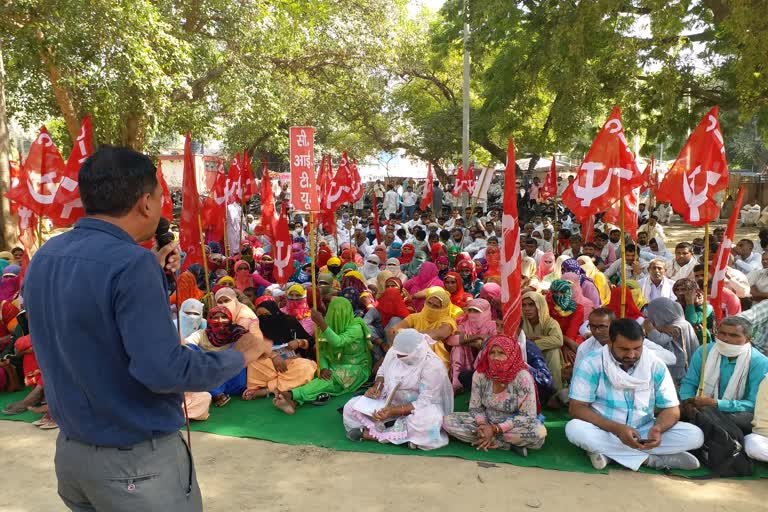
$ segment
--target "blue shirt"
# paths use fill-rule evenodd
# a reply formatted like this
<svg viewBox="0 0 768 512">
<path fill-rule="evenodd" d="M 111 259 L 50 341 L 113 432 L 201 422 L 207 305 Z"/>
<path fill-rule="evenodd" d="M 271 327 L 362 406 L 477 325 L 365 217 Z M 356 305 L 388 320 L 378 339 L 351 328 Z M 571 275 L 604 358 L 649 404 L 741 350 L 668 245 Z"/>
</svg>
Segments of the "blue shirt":
<svg viewBox="0 0 768 512">
<path fill-rule="evenodd" d="M 649 403 L 642 407 L 635 403 L 635 391 L 618 389 L 612 385 L 603 367 L 602 350 L 586 354 L 574 370 L 569 391 L 570 399 L 589 403 L 593 409 L 607 419 L 640 430 L 644 430 L 651 427 L 655 420 L 654 409 L 663 409 L 678 406 L 679 402 L 672 378 L 664 363 L 656 357 L 652 363 L 651 375 L 652 381 Z M 626 372 L 632 376 L 637 366 Z"/>
<path fill-rule="evenodd" d="M 240 352 L 233 350 L 211 353 L 191 351 L 182 346 L 170 313 L 164 275 L 154 255 L 134 242 L 126 232 L 109 222 L 84 217 L 77 222 L 74 229 L 49 240 L 32 259 L 24 280 L 23 293 L 34 350 L 45 381 L 45 392 L 51 413 L 66 436 L 85 443 L 107 446 L 126 446 L 177 431 L 184 423 L 182 405 L 183 391 L 203 391 L 216 388 L 243 369 L 244 359 Z"/>
<path fill-rule="evenodd" d="M 743 397 L 739 400 L 727 400 L 721 399 L 736 368 L 736 358 L 730 359 L 726 357 L 720 357 L 720 378 L 718 386 L 718 392 L 719 396 L 715 397 L 718 403 L 718 409 L 725 413 L 753 412 L 755 408 L 755 403 L 759 387 L 768 370 L 768 358 L 759 352 L 756 348 L 752 347 L 749 371 Z M 680 391 L 680 400 L 686 400 L 696 396 L 700 380 L 703 346 L 696 351 L 691 359 L 688 372 L 681 382 Z M 714 342 L 708 345 L 708 357 L 712 354 Z"/>
</svg>

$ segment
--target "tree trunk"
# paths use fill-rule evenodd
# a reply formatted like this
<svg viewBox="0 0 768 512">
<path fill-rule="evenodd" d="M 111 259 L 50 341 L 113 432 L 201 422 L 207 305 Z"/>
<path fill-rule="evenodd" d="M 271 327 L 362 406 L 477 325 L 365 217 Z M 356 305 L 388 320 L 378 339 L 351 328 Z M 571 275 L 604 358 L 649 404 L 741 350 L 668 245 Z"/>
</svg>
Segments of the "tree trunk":
<svg viewBox="0 0 768 512">
<path fill-rule="evenodd" d="M 137 151 L 142 151 L 145 141 L 147 118 L 142 114 L 130 113 L 125 116 L 121 137 L 121 144 Z"/>
<path fill-rule="evenodd" d="M 10 146 L 10 141 L 6 111 L 4 91 L 5 81 L 5 77 L 2 42 L 0 40 L 0 196 L 0 242 L 4 248 L 16 244 L 16 224 L 13 217 L 10 212 L 10 202 L 5 198 L 5 194 L 8 190 L 10 182 L 10 166 L 9 162 Z"/>
<path fill-rule="evenodd" d="M 39 44 L 39 52 L 42 62 L 47 70 L 53 93 L 65 122 L 72 141 L 76 141 L 80 132 L 81 124 L 77 110 L 75 107 L 71 92 L 66 86 L 61 83 L 61 74 L 58 67 L 53 60 L 53 56 L 45 45 L 44 36 L 41 30 L 38 29 L 36 36 Z"/>
</svg>

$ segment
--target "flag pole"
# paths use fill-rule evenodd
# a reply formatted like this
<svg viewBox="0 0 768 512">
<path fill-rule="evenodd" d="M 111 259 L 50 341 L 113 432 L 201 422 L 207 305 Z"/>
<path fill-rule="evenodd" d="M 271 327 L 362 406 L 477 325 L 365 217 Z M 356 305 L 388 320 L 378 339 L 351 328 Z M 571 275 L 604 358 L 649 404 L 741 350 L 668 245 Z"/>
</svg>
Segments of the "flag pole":
<svg viewBox="0 0 768 512">
<path fill-rule="evenodd" d="M 710 251 L 709 244 L 709 223 L 705 224 L 704 243 L 704 276 L 703 289 L 704 299 L 702 317 L 702 352 L 700 378 L 698 389 L 697 396 L 703 396 L 706 363 L 707 351 L 707 334 L 708 330 L 707 325 L 707 312 L 709 304 L 708 289 Z"/>
<path fill-rule="evenodd" d="M 42 235 L 42 227 L 43 217 L 42 215 L 38 215 L 37 231 L 36 236 L 37 236 L 38 250 L 40 249 L 43 244 Z"/>
<path fill-rule="evenodd" d="M 205 277 L 206 291 L 206 295 L 208 298 L 209 303 L 208 305 L 209 309 L 213 303 L 210 294 L 211 293 L 207 260 L 205 249 L 205 243 L 203 235 L 201 216 L 198 209 L 197 217 L 199 232 L 202 255 L 202 259 Z"/>
<path fill-rule="evenodd" d="M 317 236 L 314 230 L 314 212 L 310 211 L 309 214 L 309 230 L 310 244 L 311 276 L 313 308 L 318 310 L 317 295 L 316 270 L 316 240 Z M 315 352 L 317 364 L 317 376 L 320 377 L 320 354 L 319 343 L 316 339 L 315 348 Z"/>
<path fill-rule="evenodd" d="M 652 155 L 651 158 L 650 180 L 649 193 L 649 198 L 648 202 L 647 209 L 649 216 L 653 214 L 654 205 L 655 197 L 654 183 L 656 182 L 655 177 L 655 162 L 654 155 Z"/>
<path fill-rule="evenodd" d="M 623 194 L 620 199 L 620 225 L 621 237 L 620 241 L 621 259 L 622 262 L 621 267 L 621 297 L 620 318 L 624 318 L 626 307 L 626 253 L 625 230 L 625 202 Z"/>
</svg>

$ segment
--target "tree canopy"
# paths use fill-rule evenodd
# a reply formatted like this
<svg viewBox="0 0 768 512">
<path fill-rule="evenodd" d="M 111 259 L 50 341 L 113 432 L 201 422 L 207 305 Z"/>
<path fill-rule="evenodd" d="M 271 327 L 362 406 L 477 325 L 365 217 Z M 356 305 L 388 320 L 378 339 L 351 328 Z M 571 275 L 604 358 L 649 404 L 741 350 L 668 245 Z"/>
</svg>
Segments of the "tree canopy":
<svg viewBox="0 0 768 512">
<path fill-rule="evenodd" d="M 0 0 L 0 35 L 6 72 L 7 113 L 30 127 L 52 119 L 62 146 L 68 148 L 84 114 L 92 113 L 97 142 L 126 145 L 152 153 L 166 139 L 190 130 L 197 139 L 219 138 L 231 153 L 247 147 L 251 154 L 286 155 L 288 125 L 316 125 L 318 148 L 336 153 L 346 148 L 359 157 L 403 147 L 409 154 L 434 161 L 439 172 L 460 159 L 461 137 L 463 24 L 468 20 L 471 28 L 471 151 L 481 165 L 503 160 L 506 137 L 514 134 L 520 155 L 532 156 L 532 163 L 552 151 L 580 156 L 615 103 L 621 105 L 628 137 L 640 137 L 643 156 L 665 148 L 664 158 L 674 158 L 688 131 L 712 105 L 719 105 L 731 167 L 766 166 L 768 130 L 768 25 L 762 0 L 598 0 L 566 2 L 551 0 L 447 0 L 438 13 L 408 10 L 408 0 L 92 0 Z"/>
</svg>

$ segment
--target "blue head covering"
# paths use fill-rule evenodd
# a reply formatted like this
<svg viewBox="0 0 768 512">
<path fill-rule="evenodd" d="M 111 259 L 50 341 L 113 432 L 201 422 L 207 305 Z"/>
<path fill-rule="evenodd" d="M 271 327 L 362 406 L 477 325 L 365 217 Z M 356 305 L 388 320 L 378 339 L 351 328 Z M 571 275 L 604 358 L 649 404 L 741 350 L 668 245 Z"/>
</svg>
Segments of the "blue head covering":
<svg viewBox="0 0 768 512">
<path fill-rule="evenodd" d="M 402 244 L 398 242 L 393 242 L 388 249 L 387 258 L 398 258 L 401 256 L 402 248 Z"/>
</svg>

